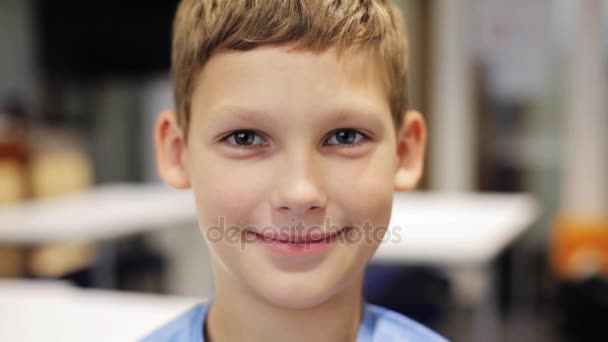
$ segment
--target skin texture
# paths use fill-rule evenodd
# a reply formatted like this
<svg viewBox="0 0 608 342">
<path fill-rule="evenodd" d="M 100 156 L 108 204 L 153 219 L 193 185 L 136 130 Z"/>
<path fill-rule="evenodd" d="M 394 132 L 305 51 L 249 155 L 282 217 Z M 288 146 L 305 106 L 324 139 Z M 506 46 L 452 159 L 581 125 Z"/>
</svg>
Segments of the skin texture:
<svg viewBox="0 0 608 342">
<path fill-rule="evenodd" d="M 156 126 L 156 144 L 159 173 L 166 183 L 178 189 L 193 188 L 200 227 L 211 250 L 217 292 L 209 313 L 206 329 L 207 337 L 216 342 L 236 340 L 279 341 L 290 335 L 290 341 L 355 341 L 361 317 L 361 287 L 365 267 L 384 236 L 391 214 L 393 192 L 412 190 L 422 175 L 426 138 L 424 118 L 416 111 L 407 112 L 402 126 L 395 130 L 384 86 L 372 62 L 356 52 L 339 60 L 333 49 L 318 53 L 288 50 L 285 46 L 267 46 L 245 52 L 225 51 L 215 54 L 200 72 L 193 96 L 188 141 L 176 121 L 176 113 L 169 110 L 161 113 Z M 304 234 L 314 231 L 323 234 L 349 227 L 342 239 L 321 255 L 299 257 L 274 255 L 254 240 L 251 231 L 277 233 L 280 229 L 295 226 Z M 234 133 L 238 130 L 248 130 L 239 140 Z M 225 233 L 211 236 L 210 231 Z"/>
</svg>

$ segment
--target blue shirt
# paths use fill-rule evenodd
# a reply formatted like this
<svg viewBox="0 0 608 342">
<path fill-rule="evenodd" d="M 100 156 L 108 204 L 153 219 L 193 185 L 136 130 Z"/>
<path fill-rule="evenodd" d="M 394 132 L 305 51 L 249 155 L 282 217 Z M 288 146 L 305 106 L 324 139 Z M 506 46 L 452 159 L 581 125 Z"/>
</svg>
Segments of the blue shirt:
<svg viewBox="0 0 608 342">
<path fill-rule="evenodd" d="M 447 340 L 420 324 L 397 312 L 364 301 L 363 319 L 358 332 L 357 342 L 416 342 L 420 341 L 429 342 L 443 342 Z M 141 342 L 154 342 L 161 341 L 180 342 L 184 341 L 193 342 L 205 342 L 203 329 L 208 309 L 209 303 L 197 305 L 144 338 Z"/>
</svg>

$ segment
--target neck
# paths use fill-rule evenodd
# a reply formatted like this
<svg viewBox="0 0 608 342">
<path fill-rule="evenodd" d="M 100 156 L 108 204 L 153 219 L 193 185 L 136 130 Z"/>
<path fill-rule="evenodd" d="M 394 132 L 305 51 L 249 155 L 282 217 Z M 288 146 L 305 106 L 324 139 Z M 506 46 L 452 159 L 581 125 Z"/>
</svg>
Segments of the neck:
<svg viewBox="0 0 608 342">
<path fill-rule="evenodd" d="M 319 305 L 304 309 L 293 309 L 279 307 L 256 295 L 250 290 L 235 283 L 233 279 L 221 271 L 215 272 L 217 293 L 210 306 L 206 322 L 206 336 L 209 342 L 239 341 L 243 340 L 272 342 L 277 341 L 285 341 L 288 336 L 290 342 L 309 341 L 327 341 L 352 342 L 356 340 L 362 318 L 363 307 L 362 294 L 362 275 L 348 287 Z"/>
</svg>

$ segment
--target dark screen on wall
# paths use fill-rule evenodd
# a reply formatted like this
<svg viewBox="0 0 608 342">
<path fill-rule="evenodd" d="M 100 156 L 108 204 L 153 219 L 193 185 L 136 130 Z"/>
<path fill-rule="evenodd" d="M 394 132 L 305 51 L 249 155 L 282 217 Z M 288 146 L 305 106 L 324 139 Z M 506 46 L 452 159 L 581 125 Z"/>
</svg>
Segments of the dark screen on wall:
<svg viewBox="0 0 608 342">
<path fill-rule="evenodd" d="M 152 1 L 116 0 L 94 1 L 72 0 L 34 0 L 35 8 L 40 67 L 45 75 L 85 78 L 97 77 L 109 74 L 120 75 L 136 75 L 167 70 L 170 64 L 170 46 L 172 23 L 178 0 Z"/>
</svg>

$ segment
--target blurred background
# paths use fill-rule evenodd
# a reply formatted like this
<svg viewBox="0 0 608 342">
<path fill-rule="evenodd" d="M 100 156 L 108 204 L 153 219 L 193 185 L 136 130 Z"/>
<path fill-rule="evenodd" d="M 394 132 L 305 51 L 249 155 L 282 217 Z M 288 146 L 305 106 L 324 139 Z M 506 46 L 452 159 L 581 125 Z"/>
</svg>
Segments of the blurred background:
<svg viewBox="0 0 608 342">
<path fill-rule="evenodd" d="M 403 0 L 399 2 L 407 18 L 411 50 L 410 91 L 413 107 L 423 112 L 429 121 L 429 145 L 426 174 L 418 192 L 427 199 L 420 212 L 440 208 L 472 220 L 446 222 L 457 232 L 474 228 L 486 233 L 452 242 L 453 250 L 429 247 L 409 254 L 386 250 L 369 265 L 364 292 L 366 300 L 393 308 L 428 325 L 453 341 L 608 341 L 608 21 L 608 1 L 595 0 Z M 36 284 L 63 284 L 91 294 L 103 290 L 103 304 L 120 295 L 144 293 L 158 323 L 179 310 L 166 309 L 183 298 L 210 298 L 215 291 L 206 246 L 195 222 L 191 193 L 166 190 L 156 174 L 152 129 L 158 111 L 173 106 L 169 75 L 171 24 L 177 0 L 155 1 L 0 0 L 0 304 L 0 320 L 6 320 L 17 308 L 23 318 L 30 314 L 19 303 L 24 297 L 47 299 L 58 294 Z M 124 312 L 142 303 L 123 299 L 115 308 Z M 443 222 L 427 220 L 420 214 L 419 226 L 439 227 Z M 26 341 L 30 335 L 9 335 Z M 412 208 L 406 198 L 403 208 Z"/>
</svg>

